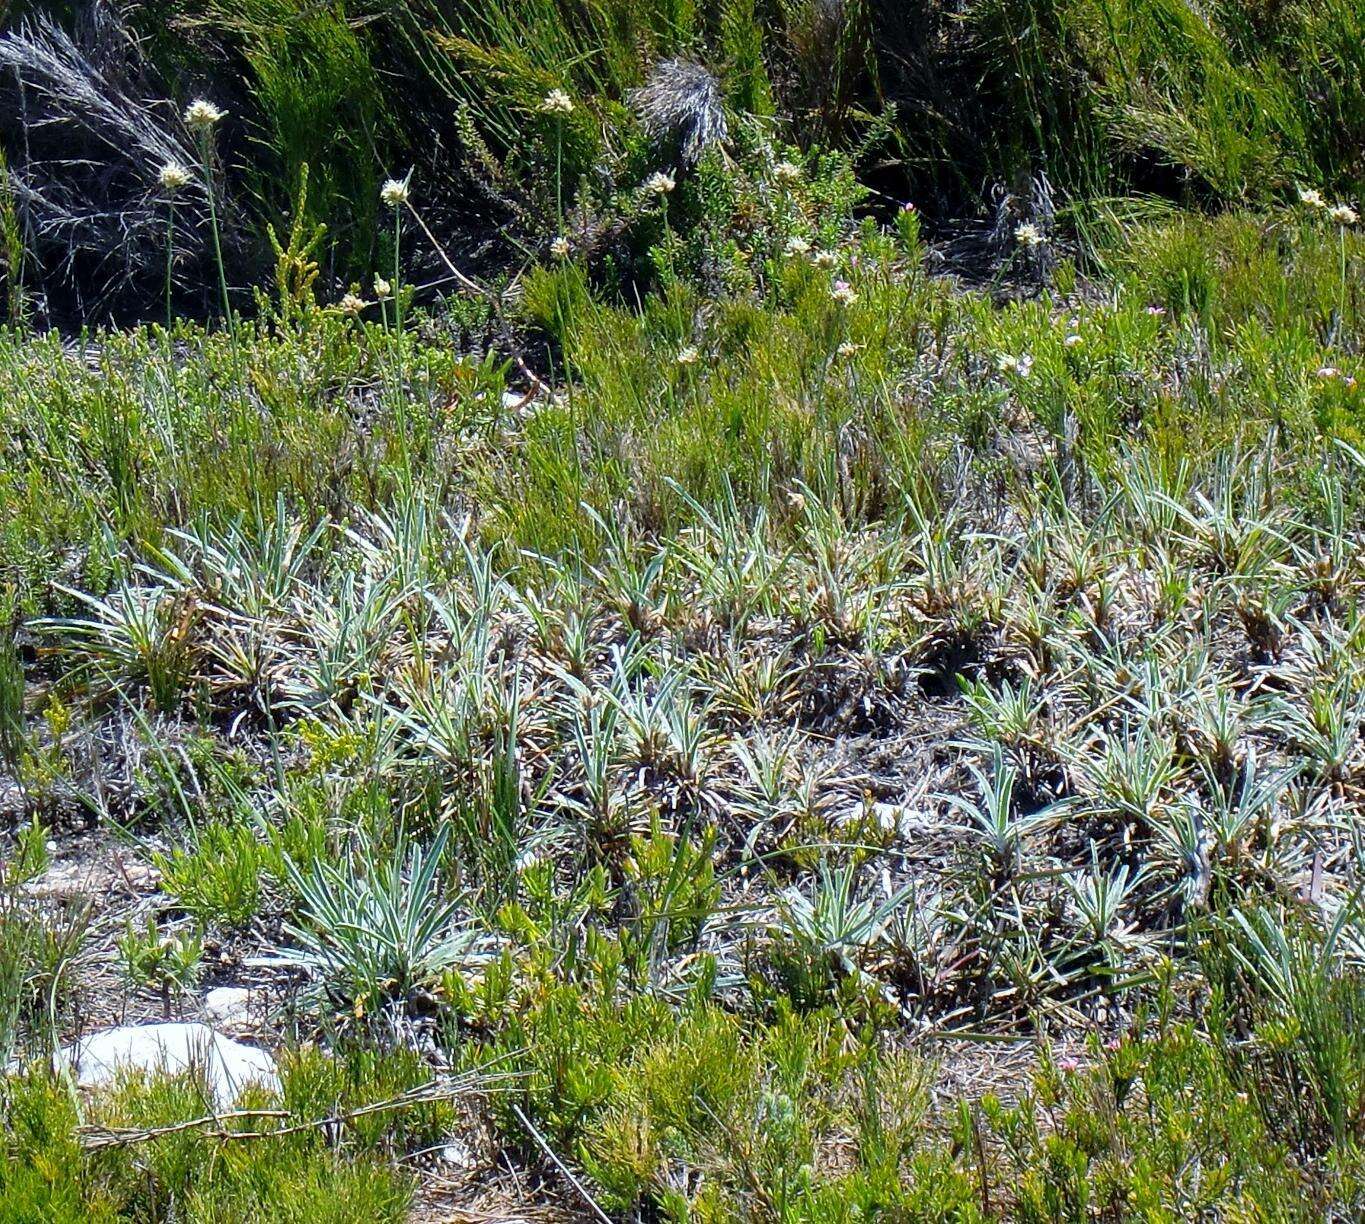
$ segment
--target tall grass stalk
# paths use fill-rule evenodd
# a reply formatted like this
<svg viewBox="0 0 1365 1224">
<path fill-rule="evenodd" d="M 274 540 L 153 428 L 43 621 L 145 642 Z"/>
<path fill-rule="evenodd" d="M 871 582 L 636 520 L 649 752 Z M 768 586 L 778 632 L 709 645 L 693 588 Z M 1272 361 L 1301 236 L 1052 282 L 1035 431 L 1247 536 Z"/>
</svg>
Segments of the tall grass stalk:
<svg viewBox="0 0 1365 1224">
<path fill-rule="evenodd" d="M 222 247 L 217 203 L 212 164 L 212 141 L 211 128 L 206 126 L 200 132 L 199 143 L 209 215 L 211 235 L 218 278 L 224 321 L 230 332 L 235 333 L 235 326 L 231 306 Z"/>
<path fill-rule="evenodd" d="M 175 202 L 173 196 L 168 199 L 167 216 L 167 231 L 165 289 L 166 325 L 168 345 L 173 321 L 173 306 L 172 301 L 175 216 Z"/>
</svg>

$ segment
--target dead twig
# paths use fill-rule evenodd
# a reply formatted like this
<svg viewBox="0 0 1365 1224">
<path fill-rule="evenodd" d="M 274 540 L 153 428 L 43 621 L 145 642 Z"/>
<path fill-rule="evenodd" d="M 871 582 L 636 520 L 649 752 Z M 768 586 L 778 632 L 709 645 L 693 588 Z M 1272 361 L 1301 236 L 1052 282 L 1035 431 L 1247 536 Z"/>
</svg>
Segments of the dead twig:
<svg viewBox="0 0 1365 1224">
<path fill-rule="evenodd" d="M 229 1130 L 224 1123 L 290 1118 L 294 1116 L 287 1110 L 266 1108 L 239 1110 L 210 1114 L 176 1123 L 154 1128 L 123 1128 L 83 1125 L 76 1129 L 84 1149 L 93 1151 L 145 1143 L 170 1135 L 199 1129 L 203 1138 L 227 1141 L 280 1138 L 304 1132 L 334 1128 L 364 1117 L 393 1111 L 424 1103 L 448 1099 L 462 1093 L 490 1091 L 520 1076 L 512 1072 L 488 1073 L 481 1070 L 454 1077 L 437 1078 L 390 1098 L 319 1118 L 309 1119 L 270 1129 Z"/>
<path fill-rule="evenodd" d="M 565 1178 L 598 1220 L 606 1224 L 611 1224 L 611 1219 L 596 1202 L 578 1178 L 554 1152 L 535 1126 L 529 1120 L 518 1105 L 512 1104 L 512 1110 L 535 1143 Z"/>
</svg>

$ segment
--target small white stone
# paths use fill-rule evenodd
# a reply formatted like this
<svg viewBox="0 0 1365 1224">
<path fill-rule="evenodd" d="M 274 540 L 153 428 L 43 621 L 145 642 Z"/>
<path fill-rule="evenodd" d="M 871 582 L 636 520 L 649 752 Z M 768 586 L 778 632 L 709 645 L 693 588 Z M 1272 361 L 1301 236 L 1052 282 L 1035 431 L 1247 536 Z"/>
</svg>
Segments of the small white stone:
<svg viewBox="0 0 1365 1224">
<path fill-rule="evenodd" d="M 477 1163 L 474 1154 L 466 1143 L 457 1138 L 451 1138 L 440 1150 L 440 1159 L 445 1163 L 463 1169 L 472 1169 Z"/>
<path fill-rule="evenodd" d="M 93 1087 L 112 1083 L 122 1069 L 171 1074 L 201 1071 L 212 1094 L 214 1107 L 223 1111 L 231 1109 L 240 1093 L 248 1086 L 259 1086 L 276 1093 L 282 1088 L 273 1058 L 267 1052 L 229 1039 L 203 1023 L 162 1023 L 137 1026 L 123 1026 L 96 1032 L 58 1051 L 58 1067 L 74 1069 L 80 1087 Z"/>
<path fill-rule="evenodd" d="M 226 1024 L 239 1023 L 249 1019 L 252 996 L 252 992 L 248 987 L 224 986 L 209 990 L 204 997 L 204 1012 L 210 1020 Z"/>
</svg>

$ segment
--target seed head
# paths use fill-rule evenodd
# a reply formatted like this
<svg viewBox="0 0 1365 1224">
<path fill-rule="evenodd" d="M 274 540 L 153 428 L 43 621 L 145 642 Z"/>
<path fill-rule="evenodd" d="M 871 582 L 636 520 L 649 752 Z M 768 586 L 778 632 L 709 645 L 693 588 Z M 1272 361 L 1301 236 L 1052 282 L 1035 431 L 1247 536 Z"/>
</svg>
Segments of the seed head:
<svg viewBox="0 0 1365 1224">
<path fill-rule="evenodd" d="M 187 186 L 191 180 L 190 172 L 181 163 L 170 161 L 163 165 L 158 173 L 158 181 L 161 188 L 167 193 L 172 195 Z"/>
<path fill-rule="evenodd" d="M 382 186 L 380 192 L 381 202 L 387 206 L 397 208 L 408 202 L 409 198 L 409 187 L 408 180 L 388 179 Z"/>
<path fill-rule="evenodd" d="M 655 172 L 644 183 L 645 193 L 661 197 L 670 193 L 675 189 L 676 185 L 675 179 L 663 172 Z"/>
<path fill-rule="evenodd" d="M 570 114 L 574 109 L 574 104 L 571 98 L 564 90 L 556 88 L 549 91 L 539 105 L 540 113 L 561 116 Z"/>
<path fill-rule="evenodd" d="M 207 100 L 200 98 L 191 102 L 184 113 L 184 120 L 187 126 L 196 132 L 203 133 L 211 129 L 225 116 L 225 112 Z"/>
</svg>

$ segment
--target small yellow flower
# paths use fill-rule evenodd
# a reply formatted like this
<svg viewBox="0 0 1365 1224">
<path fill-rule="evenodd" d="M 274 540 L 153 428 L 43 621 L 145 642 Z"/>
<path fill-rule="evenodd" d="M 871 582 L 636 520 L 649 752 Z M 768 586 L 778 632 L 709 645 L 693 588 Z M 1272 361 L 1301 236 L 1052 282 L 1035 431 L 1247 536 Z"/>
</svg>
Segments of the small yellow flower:
<svg viewBox="0 0 1365 1224">
<path fill-rule="evenodd" d="M 188 185 L 191 180 L 191 174 L 183 165 L 174 161 L 169 161 L 162 166 L 158 174 L 158 180 L 160 187 L 169 194 L 173 194 Z"/>
<path fill-rule="evenodd" d="M 539 105 L 540 113 L 555 115 L 568 115 L 574 110 L 574 102 L 564 90 L 556 88 L 549 91 Z"/>
<path fill-rule="evenodd" d="M 644 183 L 645 193 L 661 197 L 670 193 L 676 188 L 676 182 L 672 177 L 662 172 L 655 172 Z"/>
<path fill-rule="evenodd" d="M 184 120 L 188 127 L 197 132 L 206 132 L 225 117 L 225 112 L 210 102 L 201 98 L 191 102 L 184 114 Z"/>
<path fill-rule="evenodd" d="M 387 206 L 397 208 L 409 201 L 409 187 L 408 180 L 389 179 L 382 186 L 380 192 L 381 202 Z"/>
</svg>

